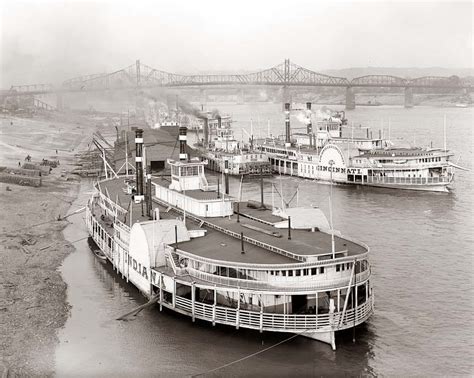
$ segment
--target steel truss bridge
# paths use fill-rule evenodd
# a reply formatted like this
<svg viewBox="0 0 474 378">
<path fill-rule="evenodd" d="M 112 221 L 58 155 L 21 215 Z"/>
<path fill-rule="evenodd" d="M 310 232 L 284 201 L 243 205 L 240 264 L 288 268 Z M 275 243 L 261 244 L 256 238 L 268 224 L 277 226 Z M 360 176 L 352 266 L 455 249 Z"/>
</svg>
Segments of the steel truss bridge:
<svg viewBox="0 0 474 378">
<path fill-rule="evenodd" d="M 279 86 L 285 89 L 292 87 L 341 87 L 346 88 L 346 105 L 351 109 L 355 104 L 353 88 L 405 88 L 405 102 L 412 100 L 414 88 L 429 88 L 444 91 L 463 90 L 470 93 L 473 88 L 473 78 L 428 76 L 410 79 L 387 75 L 369 75 L 355 78 L 351 80 L 342 77 L 330 76 L 313 71 L 293 63 L 287 58 L 283 63 L 268 69 L 253 73 L 241 74 L 217 74 L 185 75 L 171 73 L 153 68 L 137 60 L 135 64 L 114 72 L 81 76 L 64 81 L 60 87 L 55 87 L 50 84 L 41 84 L 12 86 L 9 91 L 4 91 L 3 95 L 19 96 L 24 95 L 35 95 L 53 93 L 82 92 L 164 87 L 166 88 L 228 86 Z"/>
</svg>

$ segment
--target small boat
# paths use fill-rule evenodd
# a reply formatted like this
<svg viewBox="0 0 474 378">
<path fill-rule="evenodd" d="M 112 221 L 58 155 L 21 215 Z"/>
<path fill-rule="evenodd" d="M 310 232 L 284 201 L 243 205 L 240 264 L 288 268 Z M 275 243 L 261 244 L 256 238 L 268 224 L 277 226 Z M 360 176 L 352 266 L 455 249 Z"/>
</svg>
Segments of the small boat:
<svg viewBox="0 0 474 378">
<path fill-rule="evenodd" d="M 95 242 L 93 238 L 91 237 L 88 238 L 88 243 L 89 247 L 94 255 L 99 259 L 103 261 L 105 261 L 107 260 L 107 256 L 106 256 Z"/>
</svg>

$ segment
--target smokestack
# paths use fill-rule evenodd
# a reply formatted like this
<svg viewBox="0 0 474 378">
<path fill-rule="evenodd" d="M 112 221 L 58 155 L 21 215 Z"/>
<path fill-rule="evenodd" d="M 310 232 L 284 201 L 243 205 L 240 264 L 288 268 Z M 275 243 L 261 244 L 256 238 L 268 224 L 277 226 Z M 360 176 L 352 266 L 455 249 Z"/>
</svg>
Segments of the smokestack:
<svg viewBox="0 0 474 378">
<path fill-rule="evenodd" d="M 204 147 L 207 147 L 209 142 L 209 131 L 208 118 L 206 117 L 203 118 L 204 122 L 203 127 Z"/>
<path fill-rule="evenodd" d="M 307 102 L 306 105 L 307 115 L 308 119 L 307 128 L 307 133 L 308 135 L 312 133 L 312 128 L 311 111 L 311 102 Z M 310 139 L 310 145 L 312 145 L 311 140 L 311 136 Z"/>
<path fill-rule="evenodd" d="M 186 152 L 187 136 L 187 128 L 185 127 L 179 127 L 179 140 L 180 150 L 179 157 L 180 161 L 187 161 L 188 157 Z"/>
<path fill-rule="evenodd" d="M 137 192 L 135 196 L 135 202 L 140 202 L 144 199 L 143 186 L 143 129 L 137 129 L 135 133 L 136 153 L 135 161 L 136 163 L 136 182 Z"/>
<path fill-rule="evenodd" d="M 287 146 L 291 144 L 290 137 L 290 103 L 285 103 L 285 142 Z"/>
<path fill-rule="evenodd" d="M 225 194 L 229 195 L 229 171 L 228 167 L 229 165 L 228 158 L 225 158 L 224 162 L 224 166 L 225 184 Z"/>
</svg>

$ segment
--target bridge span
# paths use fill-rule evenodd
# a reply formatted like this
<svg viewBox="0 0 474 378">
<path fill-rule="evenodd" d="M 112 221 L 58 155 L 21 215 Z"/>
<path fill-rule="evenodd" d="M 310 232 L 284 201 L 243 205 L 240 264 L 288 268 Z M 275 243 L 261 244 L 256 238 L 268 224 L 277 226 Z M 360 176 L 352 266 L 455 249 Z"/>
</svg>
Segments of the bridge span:
<svg viewBox="0 0 474 378">
<path fill-rule="evenodd" d="M 55 93 L 60 97 L 62 93 L 154 88 L 158 87 L 169 88 L 200 88 L 222 86 L 242 87 L 249 86 L 280 86 L 283 90 L 283 101 L 288 101 L 290 87 L 341 87 L 346 89 L 346 109 L 355 109 L 355 88 L 403 88 L 405 92 L 405 107 L 413 107 L 413 90 L 419 88 L 429 88 L 448 93 L 455 91 L 472 92 L 473 88 L 472 78 L 428 76 L 410 79 L 387 75 L 369 75 L 355 78 L 351 80 L 346 78 L 327 75 L 313 71 L 298 65 L 286 59 L 282 64 L 255 73 L 237 74 L 207 74 L 191 75 L 175 74 L 153 68 L 137 60 L 134 64 L 114 72 L 81 76 L 64 81 L 61 86 L 55 87 L 50 84 L 40 84 L 13 86 L 7 91 L 3 91 L 3 96 L 19 96 Z"/>
</svg>

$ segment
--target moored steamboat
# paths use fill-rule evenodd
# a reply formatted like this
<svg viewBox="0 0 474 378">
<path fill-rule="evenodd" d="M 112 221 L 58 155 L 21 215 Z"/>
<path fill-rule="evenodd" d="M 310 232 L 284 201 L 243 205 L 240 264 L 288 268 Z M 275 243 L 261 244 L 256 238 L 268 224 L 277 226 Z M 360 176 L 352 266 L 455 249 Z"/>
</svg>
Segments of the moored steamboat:
<svg viewBox="0 0 474 378">
<path fill-rule="evenodd" d="M 373 314 L 374 304 L 368 246 L 343 236 L 331 226 L 322 212 L 316 208 L 270 208 L 263 203 L 239 202 L 228 195 L 228 186 L 220 192 L 208 182 L 204 173 L 205 162 L 195 159 L 188 159 L 186 152 L 186 128 L 179 128 L 180 149 L 179 160 L 168 159 L 167 163 L 172 172 L 170 177 L 144 175 L 143 140 L 142 130 L 136 130 L 136 176 L 133 184 L 130 176 L 118 176 L 98 182 L 86 208 L 86 224 L 91 237 L 120 275 L 147 297 L 164 307 L 187 316 L 216 324 L 266 331 L 295 333 L 328 343 L 336 349 L 335 335 L 337 331 L 352 328 L 366 321 Z"/>
<path fill-rule="evenodd" d="M 307 133 L 290 134 L 290 104 L 285 104 L 286 123 L 285 132 L 285 139 L 268 139 L 256 142 L 258 149 L 267 154 L 274 172 L 311 179 L 325 181 L 333 181 L 337 183 L 363 185 L 399 189 L 447 192 L 454 179 L 455 168 L 464 169 L 451 162 L 453 154 L 445 148 L 398 147 L 381 136 L 374 138 L 367 128 L 367 135 L 359 136 L 343 136 L 342 129 L 346 122 L 343 111 L 319 121 L 313 131 L 311 118 L 311 103 L 307 103 Z"/>
</svg>

